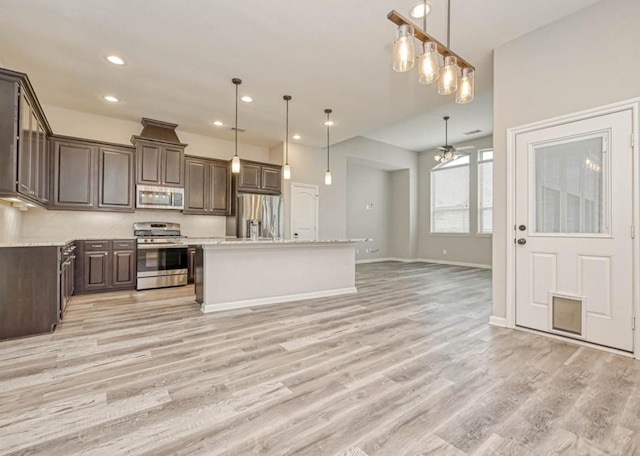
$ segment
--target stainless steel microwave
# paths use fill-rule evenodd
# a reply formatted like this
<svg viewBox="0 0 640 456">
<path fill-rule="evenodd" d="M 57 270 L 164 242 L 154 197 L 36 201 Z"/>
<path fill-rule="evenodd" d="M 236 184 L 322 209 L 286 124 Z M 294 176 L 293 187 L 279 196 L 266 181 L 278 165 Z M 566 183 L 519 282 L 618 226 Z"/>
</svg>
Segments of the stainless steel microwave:
<svg viewBox="0 0 640 456">
<path fill-rule="evenodd" d="M 157 209 L 167 209 L 182 210 L 184 207 L 184 189 L 180 188 L 138 185 L 136 188 L 136 208 Z"/>
</svg>

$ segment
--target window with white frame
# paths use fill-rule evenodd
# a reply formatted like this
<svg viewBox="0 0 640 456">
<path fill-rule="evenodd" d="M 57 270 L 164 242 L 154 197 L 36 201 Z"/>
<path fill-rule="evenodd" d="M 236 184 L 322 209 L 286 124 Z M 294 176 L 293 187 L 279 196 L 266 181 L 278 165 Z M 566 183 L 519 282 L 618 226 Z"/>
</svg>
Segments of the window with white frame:
<svg viewBox="0 0 640 456">
<path fill-rule="evenodd" d="M 469 159 L 469 155 L 465 155 L 438 165 L 431 170 L 431 233 L 469 233 Z"/>
<path fill-rule="evenodd" d="M 493 228 L 493 221 L 492 217 L 493 207 L 493 149 L 484 149 L 478 151 L 478 234 L 492 234 Z"/>
</svg>

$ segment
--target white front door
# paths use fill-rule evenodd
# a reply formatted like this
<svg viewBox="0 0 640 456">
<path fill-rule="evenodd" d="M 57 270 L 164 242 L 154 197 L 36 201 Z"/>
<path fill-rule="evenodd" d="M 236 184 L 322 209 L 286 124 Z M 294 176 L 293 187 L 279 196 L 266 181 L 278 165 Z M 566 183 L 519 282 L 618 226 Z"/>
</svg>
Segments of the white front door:
<svg viewBox="0 0 640 456">
<path fill-rule="evenodd" d="M 557 334 L 627 351 L 633 351 L 633 252 L 632 229 L 633 187 L 632 110 L 621 111 L 524 133 L 516 135 L 516 224 L 514 234 L 516 245 L 516 325 Z"/>
<path fill-rule="evenodd" d="M 314 185 L 293 183 L 291 189 L 291 195 L 292 237 L 297 239 L 306 240 L 317 240 L 318 212 L 318 187 Z"/>
</svg>

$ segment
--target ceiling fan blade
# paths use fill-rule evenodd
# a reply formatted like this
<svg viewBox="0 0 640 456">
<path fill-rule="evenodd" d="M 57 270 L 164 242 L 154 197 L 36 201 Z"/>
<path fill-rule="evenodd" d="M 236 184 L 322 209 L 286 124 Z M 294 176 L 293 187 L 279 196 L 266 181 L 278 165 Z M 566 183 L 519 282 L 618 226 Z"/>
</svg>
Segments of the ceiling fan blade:
<svg viewBox="0 0 640 456">
<path fill-rule="evenodd" d="M 450 149 L 444 146 L 438 146 L 437 149 L 442 151 L 446 151 L 445 152 L 449 150 Z"/>
<path fill-rule="evenodd" d="M 476 146 L 470 145 L 467 146 L 457 147 L 456 146 L 455 150 L 460 151 L 467 150 L 476 149 Z"/>
</svg>

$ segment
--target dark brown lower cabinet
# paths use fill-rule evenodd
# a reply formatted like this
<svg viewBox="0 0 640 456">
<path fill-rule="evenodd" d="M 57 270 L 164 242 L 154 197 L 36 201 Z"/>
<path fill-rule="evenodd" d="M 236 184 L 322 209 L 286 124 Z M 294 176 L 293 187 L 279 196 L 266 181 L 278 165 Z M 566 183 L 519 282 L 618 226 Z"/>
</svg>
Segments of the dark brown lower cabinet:
<svg viewBox="0 0 640 456">
<path fill-rule="evenodd" d="M 77 241 L 77 247 L 78 251 L 76 269 L 76 289 L 78 293 L 84 293 L 130 289 L 134 289 L 136 284 L 136 253 L 134 240 L 101 240 L 99 241 Z"/>
<path fill-rule="evenodd" d="M 108 287 L 109 278 L 108 277 L 108 263 L 109 251 L 91 251 L 89 252 L 84 252 L 82 259 L 83 278 L 82 283 L 82 287 L 83 291 L 100 290 Z"/>
<path fill-rule="evenodd" d="M 59 320 L 60 247 L 9 247 L 0 249 L 0 340 L 50 332 L 54 329 Z"/>
<path fill-rule="evenodd" d="M 113 265 L 112 272 L 112 287 L 135 287 L 136 277 L 136 271 L 135 250 L 114 250 L 112 261 Z"/>
<path fill-rule="evenodd" d="M 68 303 L 75 290 L 75 271 L 76 257 L 74 253 L 76 247 L 74 242 L 70 242 L 62 248 L 60 271 L 60 287 L 59 285 L 60 299 L 59 304 L 60 318 L 63 318 Z"/>
</svg>

